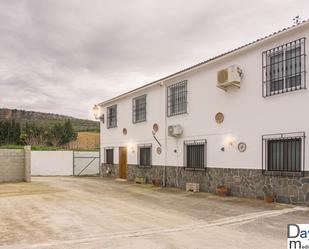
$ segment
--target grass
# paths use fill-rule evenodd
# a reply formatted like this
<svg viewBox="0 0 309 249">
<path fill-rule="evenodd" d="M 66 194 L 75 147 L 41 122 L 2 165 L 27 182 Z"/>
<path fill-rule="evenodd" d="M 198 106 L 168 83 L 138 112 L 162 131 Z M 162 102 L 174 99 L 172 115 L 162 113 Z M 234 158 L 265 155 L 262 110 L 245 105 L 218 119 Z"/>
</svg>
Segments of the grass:
<svg viewBox="0 0 309 249">
<path fill-rule="evenodd" d="M 100 145 L 100 133 L 96 132 L 78 132 L 78 135 L 76 140 L 69 143 L 63 146 L 31 146 L 31 150 L 36 151 L 61 151 L 59 150 L 66 151 L 70 150 L 79 151 L 99 151 Z M 11 144 L 7 145 L 0 145 L 0 149 L 23 149 L 25 145 L 18 145 Z"/>
<path fill-rule="evenodd" d="M 34 151 L 73 151 L 71 150 L 78 151 L 99 151 L 99 148 L 77 148 L 75 149 L 62 147 L 56 146 L 31 146 L 31 150 Z M 0 149 L 24 149 L 24 145 L 2 145 L 1 144 Z"/>
<path fill-rule="evenodd" d="M 76 140 L 75 141 L 71 141 L 70 143 L 66 145 L 66 149 L 67 148 L 75 150 L 84 150 L 88 151 L 93 150 L 99 150 L 100 144 L 100 133 L 94 132 L 78 132 L 78 135 Z"/>
<path fill-rule="evenodd" d="M 62 147 L 52 146 L 31 146 L 31 150 L 34 151 L 53 151 L 62 150 L 66 150 L 66 149 Z M 24 145 L 2 145 L 1 147 L 0 145 L 0 149 L 23 149 L 24 147 Z"/>
</svg>

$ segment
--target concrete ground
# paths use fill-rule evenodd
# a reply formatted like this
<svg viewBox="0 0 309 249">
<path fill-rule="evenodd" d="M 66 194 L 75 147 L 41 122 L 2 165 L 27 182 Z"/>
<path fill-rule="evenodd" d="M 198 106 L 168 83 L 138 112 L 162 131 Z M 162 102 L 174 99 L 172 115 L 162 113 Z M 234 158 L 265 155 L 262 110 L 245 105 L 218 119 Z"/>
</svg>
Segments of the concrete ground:
<svg viewBox="0 0 309 249">
<path fill-rule="evenodd" d="M 309 223 L 309 212 L 307 208 L 269 204 L 259 201 L 231 197 L 223 198 L 205 193 L 188 193 L 181 190 L 156 188 L 148 185 L 136 185 L 125 182 L 96 178 L 50 177 L 37 177 L 30 183 L 0 184 L 0 248 L 41 248 L 131 248 L 163 249 L 172 248 L 178 249 L 219 248 L 237 249 L 244 248 L 286 248 L 287 223 Z"/>
</svg>

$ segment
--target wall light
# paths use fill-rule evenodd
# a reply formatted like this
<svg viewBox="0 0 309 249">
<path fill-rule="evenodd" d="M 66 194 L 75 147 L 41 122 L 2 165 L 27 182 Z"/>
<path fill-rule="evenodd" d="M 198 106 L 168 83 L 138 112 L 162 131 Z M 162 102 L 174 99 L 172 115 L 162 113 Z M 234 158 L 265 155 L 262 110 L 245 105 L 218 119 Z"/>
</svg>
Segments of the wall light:
<svg viewBox="0 0 309 249">
<path fill-rule="evenodd" d="M 94 105 L 92 109 L 92 113 L 96 120 L 97 118 L 98 120 L 98 118 L 100 115 L 100 107 L 98 105 Z"/>
<path fill-rule="evenodd" d="M 235 145 L 236 144 L 236 140 L 234 136 L 229 135 L 225 137 L 224 140 L 224 146 L 227 147 L 231 147 Z"/>
<path fill-rule="evenodd" d="M 227 150 L 229 148 L 234 146 L 235 144 L 236 146 L 236 138 L 232 135 L 226 135 L 225 137 L 224 135 L 223 142 L 223 146 L 219 149 L 223 152 Z"/>
<path fill-rule="evenodd" d="M 126 144 L 128 150 L 132 152 L 130 153 L 135 153 L 135 147 L 136 147 L 134 143 L 130 142 Z"/>
</svg>

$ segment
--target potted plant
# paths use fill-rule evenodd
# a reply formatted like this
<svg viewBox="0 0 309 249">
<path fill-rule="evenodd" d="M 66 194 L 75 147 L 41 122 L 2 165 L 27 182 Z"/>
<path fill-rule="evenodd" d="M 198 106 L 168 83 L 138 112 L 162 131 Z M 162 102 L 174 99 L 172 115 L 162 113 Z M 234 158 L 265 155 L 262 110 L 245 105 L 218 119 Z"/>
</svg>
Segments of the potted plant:
<svg viewBox="0 0 309 249">
<path fill-rule="evenodd" d="M 157 187 L 160 187 L 161 183 L 161 180 L 159 179 L 152 179 L 152 184 Z"/>
<path fill-rule="evenodd" d="M 217 195 L 221 196 L 225 196 L 229 195 L 230 189 L 225 186 L 221 185 L 223 186 L 218 186 L 216 189 L 216 191 Z"/>
<path fill-rule="evenodd" d="M 146 182 L 146 178 L 142 176 L 137 176 L 135 179 L 135 183 L 141 184 L 145 184 Z"/>
<path fill-rule="evenodd" d="M 275 194 L 271 186 L 264 186 L 263 189 L 264 194 L 264 198 L 265 202 L 269 203 L 273 203 L 274 201 Z"/>
</svg>

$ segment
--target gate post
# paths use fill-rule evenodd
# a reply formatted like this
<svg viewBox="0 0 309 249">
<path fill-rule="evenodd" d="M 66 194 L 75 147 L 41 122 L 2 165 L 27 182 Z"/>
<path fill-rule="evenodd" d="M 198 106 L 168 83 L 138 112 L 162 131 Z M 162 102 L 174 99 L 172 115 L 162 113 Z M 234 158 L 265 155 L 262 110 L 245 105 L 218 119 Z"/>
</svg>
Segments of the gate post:
<svg viewBox="0 0 309 249">
<path fill-rule="evenodd" d="M 26 182 L 30 182 L 31 180 L 31 146 L 24 146 L 25 163 L 25 169 L 24 167 L 25 173 L 25 180 Z"/>
<path fill-rule="evenodd" d="M 74 151 L 72 151 L 73 163 L 72 167 L 73 165 L 73 176 L 75 176 L 75 160 Z"/>
</svg>

